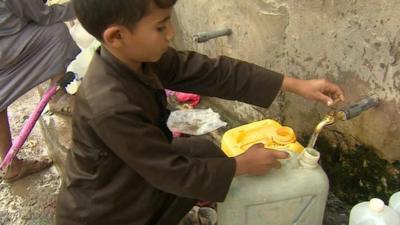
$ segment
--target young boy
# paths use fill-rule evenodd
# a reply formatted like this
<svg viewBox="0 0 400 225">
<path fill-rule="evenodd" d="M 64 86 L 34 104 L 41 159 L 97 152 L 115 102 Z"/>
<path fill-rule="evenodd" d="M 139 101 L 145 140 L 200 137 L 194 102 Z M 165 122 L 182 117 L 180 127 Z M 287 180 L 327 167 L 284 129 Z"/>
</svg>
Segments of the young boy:
<svg viewBox="0 0 400 225">
<path fill-rule="evenodd" d="M 72 39 L 64 22 L 75 18 L 74 11 L 70 3 L 47 6 L 43 0 L 0 0 L 0 161 L 5 157 L 11 145 L 11 135 L 7 109 L 15 100 L 39 84 L 49 79 L 54 83 L 63 76 L 68 65 L 80 51 L 78 47 Z M 9 182 L 15 181 L 33 173 L 40 171 L 52 165 L 51 159 L 39 160 L 30 160 L 14 159 L 12 163 L 4 172 L 3 180 Z"/>
<path fill-rule="evenodd" d="M 288 157 L 286 153 L 264 149 L 261 144 L 254 145 L 244 154 L 234 158 L 227 158 L 218 147 L 206 140 L 194 137 L 171 140 L 172 134 L 165 125 L 169 113 L 166 107 L 164 88 L 180 91 L 197 93 L 203 95 L 238 100 L 260 106 L 268 107 L 280 90 L 291 91 L 308 98 L 327 102 L 339 98 L 343 99 L 342 91 L 335 85 L 323 80 L 303 81 L 287 77 L 254 65 L 225 57 L 214 59 L 192 52 L 179 52 L 167 46 L 175 34 L 170 21 L 171 10 L 176 0 L 73 0 L 78 19 L 89 32 L 102 42 L 102 46 L 95 55 L 77 95 L 73 117 L 73 148 L 68 154 L 66 166 L 67 175 L 60 192 L 57 209 L 57 225 L 64 225 L 173 225 L 178 224 L 181 219 L 198 200 L 223 201 L 228 190 L 233 177 L 244 174 L 261 175 L 271 169 L 280 167 L 278 160 Z"/>
</svg>

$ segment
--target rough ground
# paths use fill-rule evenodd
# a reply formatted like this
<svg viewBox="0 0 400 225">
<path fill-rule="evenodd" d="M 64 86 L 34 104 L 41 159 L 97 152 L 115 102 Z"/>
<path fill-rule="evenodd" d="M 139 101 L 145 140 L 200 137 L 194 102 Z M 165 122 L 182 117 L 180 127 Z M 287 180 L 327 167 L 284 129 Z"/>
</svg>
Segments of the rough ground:
<svg viewBox="0 0 400 225">
<path fill-rule="evenodd" d="M 19 181 L 10 184 L 0 181 L 0 225 L 48 225 L 53 224 L 56 196 L 60 183 L 60 178 L 54 166 L 49 169 L 37 174 L 25 178 Z M 39 97 L 36 90 L 32 90 L 13 104 L 9 109 L 9 114 L 13 137 L 17 136 L 24 123 L 39 101 Z M 42 155 L 47 155 L 47 148 L 41 133 L 39 123 L 37 123 L 32 133 L 19 153 L 19 157 L 27 159 L 32 159 Z"/>
</svg>

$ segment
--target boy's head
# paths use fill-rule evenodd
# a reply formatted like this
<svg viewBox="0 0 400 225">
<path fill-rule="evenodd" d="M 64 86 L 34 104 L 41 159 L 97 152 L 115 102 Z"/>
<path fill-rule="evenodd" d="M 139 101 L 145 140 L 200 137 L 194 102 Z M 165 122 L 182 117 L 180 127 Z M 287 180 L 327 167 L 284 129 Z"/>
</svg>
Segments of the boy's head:
<svg viewBox="0 0 400 225">
<path fill-rule="evenodd" d="M 170 19 L 172 8 L 177 0 L 72 0 L 77 17 L 85 29 L 105 45 L 112 52 L 134 61 L 141 62 L 152 62 L 157 61 L 168 48 L 169 43 L 174 35 L 174 29 L 171 23 Z"/>
</svg>

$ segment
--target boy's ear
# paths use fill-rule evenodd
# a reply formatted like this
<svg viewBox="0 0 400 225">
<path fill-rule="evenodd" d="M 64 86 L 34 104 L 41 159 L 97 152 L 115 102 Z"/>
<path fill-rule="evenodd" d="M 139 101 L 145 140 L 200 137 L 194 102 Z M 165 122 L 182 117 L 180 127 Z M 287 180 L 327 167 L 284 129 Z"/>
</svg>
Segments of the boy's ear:
<svg viewBox="0 0 400 225">
<path fill-rule="evenodd" d="M 105 44 L 111 46 L 115 48 L 121 48 L 123 45 L 123 30 L 120 26 L 114 25 L 110 26 L 103 32 L 103 40 Z"/>
</svg>

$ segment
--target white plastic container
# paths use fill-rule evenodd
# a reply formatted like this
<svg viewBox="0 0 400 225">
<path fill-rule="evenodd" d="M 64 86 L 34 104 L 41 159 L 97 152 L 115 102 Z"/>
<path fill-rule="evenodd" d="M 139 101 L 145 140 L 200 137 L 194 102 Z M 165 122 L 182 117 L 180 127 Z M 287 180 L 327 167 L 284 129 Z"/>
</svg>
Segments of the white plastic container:
<svg viewBox="0 0 400 225">
<path fill-rule="evenodd" d="M 389 207 L 396 211 L 400 218 L 400 192 L 396 192 L 398 193 L 393 194 L 390 199 L 389 202 Z"/>
<path fill-rule="evenodd" d="M 373 198 L 368 202 L 363 202 L 358 204 L 353 207 L 350 213 L 350 220 L 349 225 L 400 225 L 399 217 L 396 212 L 392 209 L 385 205 L 383 201 L 377 198 Z"/>
<path fill-rule="evenodd" d="M 75 21 L 74 26 L 70 28 L 70 34 L 81 50 L 80 54 L 77 55 L 74 61 L 71 62 L 68 67 L 67 70 L 75 73 L 76 77 L 66 88 L 66 91 L 71 95 L 76 93 L 85 74 L 94 55 L 96 50 L 96 49 L 102 44 L 98 41 L 84 29 L 78 21 Z"/>
<path fill-rule="evenodd" d="M 229 192 L 226 199 L 223 203 L 218 204 L 218 225 L 290 225 L 294 224 L 299 225 L 321 225 L 328 195 L 329 183 L 326 174 L 318 164 L 320 153 L 313 149 L 306 148 L 299 156 L 297 153 L 290 153 L 292 158 L 282 161 L 281 169 L 274 169 L 263 176 L 242 176 L 234 178 Z"/>
</svg>

